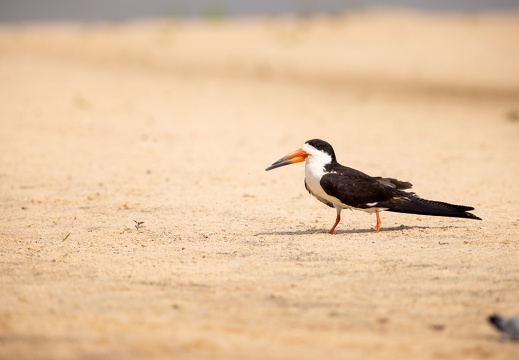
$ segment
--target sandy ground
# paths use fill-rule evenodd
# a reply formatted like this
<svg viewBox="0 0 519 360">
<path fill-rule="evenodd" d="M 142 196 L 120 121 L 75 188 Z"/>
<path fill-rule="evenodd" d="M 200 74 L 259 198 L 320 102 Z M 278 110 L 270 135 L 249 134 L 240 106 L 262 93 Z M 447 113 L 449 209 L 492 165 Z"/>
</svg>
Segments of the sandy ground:
<svg viewBox="0 0 519 360">
<path fill-rule="evenodd" d="M 275 359 L 512 359 L 519 351 L 519 343 L 503 342 L 486 321 L 488 314 L 519 315 L 519 65 L 519 14 L 431 15 L 374 11 L 333 18 L 257 20 L 189 23 L 177 21 L 90 25 L 47 25 L 0 28 L 0 262 L 0 359 L 270 358 Z M 340 162 L 373 175 L 390 176 L 413 182 L 415 192 L 426 198 L 473 206 L 481 221 L 382 213 L 382 231 L 373 234 L 374 215 L 346 211 L 334 237 L 325 233 L 335 220 L 335 211 L 314 200 L 304 189 L 302 163 L 265 173 L 265 167 L 313 137 L 332 142 Z"/>
</svg>

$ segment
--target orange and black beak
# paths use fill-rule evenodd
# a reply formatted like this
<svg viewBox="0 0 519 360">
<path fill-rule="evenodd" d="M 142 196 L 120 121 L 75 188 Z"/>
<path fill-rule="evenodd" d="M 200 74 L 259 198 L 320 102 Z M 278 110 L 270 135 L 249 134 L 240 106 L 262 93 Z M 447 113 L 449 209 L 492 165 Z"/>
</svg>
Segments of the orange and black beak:
<svg viewBox="0 0 519 360">
<path fill-rule="evenodd" d="M 308 157 L 309 154 L 301 149 L 299 149 L 287 155 L 275 162 L 265 170 L 267 171 L 287 165 L 305 161 L 306 157 Z"/>
</svg>

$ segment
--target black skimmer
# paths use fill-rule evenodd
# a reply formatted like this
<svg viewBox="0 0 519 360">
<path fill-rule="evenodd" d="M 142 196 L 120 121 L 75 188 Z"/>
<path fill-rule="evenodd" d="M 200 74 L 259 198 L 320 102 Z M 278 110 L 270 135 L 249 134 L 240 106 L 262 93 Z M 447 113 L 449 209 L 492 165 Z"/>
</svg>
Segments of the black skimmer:
<svg viewBox="0 0 519 360">
<path fill-rule="evenodd" d="M 340 221 L 340 216 L 342 209 L 360 210 L 376 214 L 377 222 L 374 231 L 379 232 L 381 224 L 379 212 L 388 211 L 422 215 L 466 218 L 481 220 L 480 218 L 468 212 L 475 209 L 471 207 L 423 199 L 419 197 L 414 193 L 403 191 L 411 188 L 413 184 L 392 178 L 372 177 L 360 171 L 342 165 L 337 162 L 334 150 L 330 144 L 320 139 L 308 140 L 300 149 L 285 156 L 272 164 L 267 171 L 290 164 L 305 161 L 305 186 L 309 193 L 325 204 L 336 209 L 337 215 L 335 223 L 328 233 L 333 234 L 336 227 Z"/>
</svg>

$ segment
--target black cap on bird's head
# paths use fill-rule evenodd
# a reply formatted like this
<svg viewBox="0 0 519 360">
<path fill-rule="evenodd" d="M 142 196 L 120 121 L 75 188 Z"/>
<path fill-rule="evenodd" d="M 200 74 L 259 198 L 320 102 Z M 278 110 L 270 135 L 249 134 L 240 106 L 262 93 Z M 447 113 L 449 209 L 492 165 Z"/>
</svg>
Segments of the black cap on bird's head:
<svg viewBox="0 0 519 360">
<path fill-rule="evenodd" d="M 325 159 L 322 161 L 325 163 L 335 162 L 336 160 L 335 154 L 332 146 L 328 142 L 318 139 L 313 139 L 305 142 L 305 144 L 299 149 L 288 154 L 277 161 L 267 168 L 266 171 L 268 171 L 276 168 L 295 163 L 305 161 L 308 157 L 312 158 L 317 156 L 322 157 L 325 155 Z"/>
<path fill-rule="evenodd" d="M 333 162 L 336 162 L 336 158 L 334 150 L 332 146 L 327 142 L 323 140 L 319 139 L 313 139 L 305 142 L 305 143 L 319 151 L 324 152 L 329 155 L 332 159 Z"/>
</svg>

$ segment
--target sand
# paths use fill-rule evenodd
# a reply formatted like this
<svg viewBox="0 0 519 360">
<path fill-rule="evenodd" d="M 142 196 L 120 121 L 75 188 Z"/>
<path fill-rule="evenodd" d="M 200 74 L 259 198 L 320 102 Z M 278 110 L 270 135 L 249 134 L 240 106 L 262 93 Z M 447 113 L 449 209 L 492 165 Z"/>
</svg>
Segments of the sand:
<svg viewBox="0 0 519 360">
<path fill-rule="evenodd" d="M 0 359 L 135 359 L 139 358 L 288 359 L 510 359 L 519 352 L 518 343 L 504 342 L 486 320 L 488 314 L 519 315 L 519 185 L 519 14 L 428 14 L 379 10 L 354 13 L 334 18 L 225 20 L 221 21 L 151 21 L 84 25 L 72 24 L 39 24 L 0 28 L 0 240 Z M 266 172 L 265 167 L 312 138 L 322 138 L 334 145 L 339 162 L 375 176 L 388 176 L 412 182 L 417 193 L 425 198 L 472 206 L 483 221 L 382 213 L 382 231 L 373 234 L 374 215 L 346 210 L 334 236 L 326 234 L 335 219 L 335 211 L 314 200 L 303 187 L 304 165 L 298 164 Z"/>
</svg>

